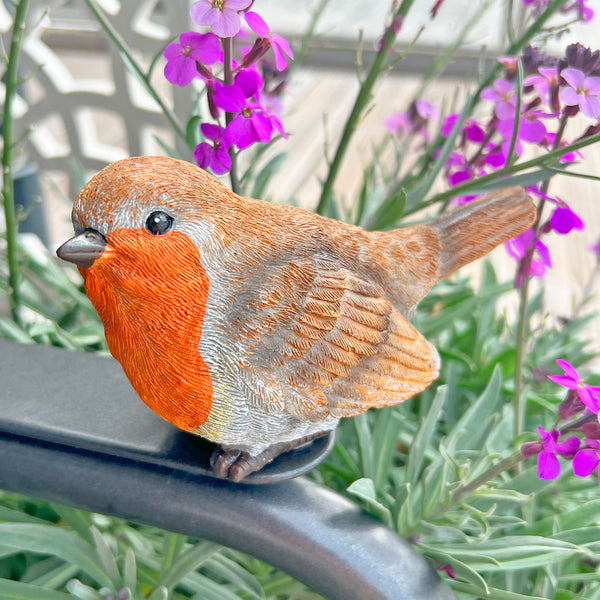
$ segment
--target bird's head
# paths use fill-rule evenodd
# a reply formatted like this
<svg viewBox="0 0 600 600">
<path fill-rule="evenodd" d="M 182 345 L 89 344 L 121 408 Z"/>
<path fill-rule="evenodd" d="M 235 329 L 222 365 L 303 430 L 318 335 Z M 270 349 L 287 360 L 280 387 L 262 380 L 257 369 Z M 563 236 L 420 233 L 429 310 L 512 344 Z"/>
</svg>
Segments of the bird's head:
<svg viewBox="0 0 600 600">
<path fill-rule="evenodd" d="M 114 162 L 93 177 L 80 193 L 73 207 L 72 218 L 76 235 L 57 250 L 58 256 L 87 270 L 101 257 L 117 254 L 125 255 L 133 252 L 157 256 L 165 252 L 165 247 L 185 237 L 194 241 L 196 247 L 201 251 L 203 242 L 210 239 L 213 244 L 220 236 L 223 222 L 239 200 L 226 187 L 202 170 L 187 162 L 165 157 L 137 157 Z"/>
</svg>

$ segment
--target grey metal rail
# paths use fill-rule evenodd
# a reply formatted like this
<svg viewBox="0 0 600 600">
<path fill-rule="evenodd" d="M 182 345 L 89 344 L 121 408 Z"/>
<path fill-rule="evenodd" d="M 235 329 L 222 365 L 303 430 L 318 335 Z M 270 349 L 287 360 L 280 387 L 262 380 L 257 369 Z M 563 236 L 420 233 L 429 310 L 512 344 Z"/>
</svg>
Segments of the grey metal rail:
<svg viewBox="0 0 600 600">
<path fill-rule="evenodd" d="M 0 488 L 207 539 L 244 551 L 280 568 L 331 600 L 449 600 L 454 597 L 431 566 L 398 536 L 335 492 L 302 478 L 264 485 L 234 484 L 205 475 L 209 448 L 203 441 L 178 431 L 141 404 L 114 359 L 0 341 Z M 270 473 L 277 479 L 278 469 L 294 468 L 294 460 L 300 465 L 306 462 L 306 455 L 285 458 L 292 463 L 272 466 Z M 315 462 L 327 448 L 323 446 L 301 451 L 315 453 Z"/>
</svg>

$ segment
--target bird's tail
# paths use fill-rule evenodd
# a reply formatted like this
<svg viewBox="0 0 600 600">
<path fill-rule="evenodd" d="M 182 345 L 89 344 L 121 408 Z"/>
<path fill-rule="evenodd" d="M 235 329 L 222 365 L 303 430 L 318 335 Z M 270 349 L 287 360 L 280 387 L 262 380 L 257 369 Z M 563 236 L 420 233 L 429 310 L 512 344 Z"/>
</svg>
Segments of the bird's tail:
<svg viewBox="0 0 600 600">
<path fill-rule="evenodd" d="M 430 224 L 439 236 L 441 253 L 438 266 L 438 278 L 444 278 L 463 266 L 485 255 L 498 245 L 522 233 L 532 225 L 535 219 L 535 206 L 522 187 L 510 187 L 489 194 L 479 199 L 467 203 L 441 216 Z"/>
</svg>

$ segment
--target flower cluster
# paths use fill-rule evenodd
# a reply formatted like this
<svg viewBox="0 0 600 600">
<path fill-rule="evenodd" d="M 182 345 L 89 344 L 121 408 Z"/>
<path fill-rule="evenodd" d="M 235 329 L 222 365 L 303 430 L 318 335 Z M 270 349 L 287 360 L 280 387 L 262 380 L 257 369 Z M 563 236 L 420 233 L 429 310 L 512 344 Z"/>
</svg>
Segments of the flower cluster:
<svg viewBox="0 0 600 600">
<path fill-rule="evenodd" d="M 481 92 L 481 99 L 489 104 L 489 117 L 480 120 L 468 119 L 461 126 L 455 147 L 448 157 L 444 171 L 448 185 L 452 187 L 497 171 L 509 166 L 523 154 L 527 146 L 536 146 L 545 151 L 557 150 L 569 143 L 564 134 L 568 120 L 580 113 L 586 117 L 594 120 L 577 139 L 600 132 L 600 52 L 592 52 L 579 44 L 571 44 L 562 59 L 546 56 L 533 47 L 527 47 L 521 57 L 501 59 L 505 73 Z M 541 238 L 550 232 L 564 235 L 584 228 L 584 223 L 563 199 L 549 194 L 547 184 L 529 186 L 528 191 L 553 210 L 547 220 L 540 221 L 536 230 L 528 230 L 506 244 L 507 250 L 519 263 L 516 285 L 520 286 L 524 276 L 542 276 L 551 265 L 550 253 Z M 454 130 L 459 117 L 458 113 L 451 114 L 440 120 L 437 110 L 425 100 L 416 100 L 408 110 L 388 117 L 385 124 L 389 132 L 396 136 L 414 135 L 422 139 L 424 146 L 432 140 L 431 129 L 436 128 L 443 139 L 449 137 Z M 572 163 L 582 156 L 577 152 L 566 152 L 559 160 L 564 163 Z M 518 90 L 520 60 L 524 73 L 522 89 Z M 468 195 L 456 198 L 457 202 L 468 202 L 476 196 Z"/>
<path fill-rule="evenodd" d="M 294 58 L 288 42 L 273 32 L 257 13 L 250 11 L 252 0 L 200 0 L 192 5 L 190 12 L 191 20 L 198 25 L 209 27 L 211 31 L 200 33 L 191 31 L 182 33 L 177 41 L 167 45 L 163 54 L 167 61 L 164 71 L 166 79 L 174 85 L 187 86 L 197 78 L 205 83 L 209 111 L 214 121 L 200 124 L 200 131 L 205 141 L 195 146 L 194 157 L 201 168 L 210 168 L 216 175 L 230 171 L 234 154 L 259 142 L 269 143 L 276 133 L 287 138 L 280 119 L 280 104 L 277 97 L 285 87 L 279 82 L 274 89 L 268 90 L 268 83 L 287 68 L 287 57 Z M 247 34 L 242 29 L 242 17 L 256 38 L 252 46 L 242 45 Z M 242 48 L 237 62 L 226 49 L 232 47 L 232 37 Z M 273 52 L 274 69 L 264 62 L 264 58 L 270 48 Z"/>
<path fill-rule="evenodd" d="M 523 444 L 521 450 L 524 457 L 537 456 L 538 464 L 538 475 L 541 479 L 554 480 L 560 473 L 560 464 L 556 455 L 572 460 L 574 474 L 583 478 L 594 472 L 600 463 L 600 386 L 593 386 L 585 383 L 571 364 L 564 360 L 556 360 L 557 364 L 563 369 L 564 375 L 549 375 L 549 379 L 569 390 L 558 410 L 558 422 L 567 422 L 562 432 L 556 427 L 547 433 L 542 427 L 538 428 L 541 440 Z M 562 441 L 558 441 L 564 432 L 581 432 L 584 437 L 583 446 L 579 436 L 571 436 Z M 571 419 L 580 413 L 584 414 L 575 421 Z"/>
</svg>

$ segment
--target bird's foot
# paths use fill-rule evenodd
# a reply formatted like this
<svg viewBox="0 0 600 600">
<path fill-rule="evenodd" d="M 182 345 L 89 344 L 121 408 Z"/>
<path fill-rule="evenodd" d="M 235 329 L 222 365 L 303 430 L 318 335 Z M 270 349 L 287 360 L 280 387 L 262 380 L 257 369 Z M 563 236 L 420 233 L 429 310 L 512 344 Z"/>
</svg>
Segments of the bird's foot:
<svg viewBox="0 0 600 600">
<path fill-rule="evenodd" d="M 261 469 L 272 461 L 281 454 L 300 447 L 318 438 L 328 434 L 330 432 L 321 432 L 287 442 L 275 443 L 257 455 L 252 455 L 247 452 L 236 449 L 230 449 L 226 450 L 219 446 L 215 449 L 210 458 L 210 465 L 216 477 L 229 480 L 235 482 L 239 482 L 248 475 Z"/>
</svg>

